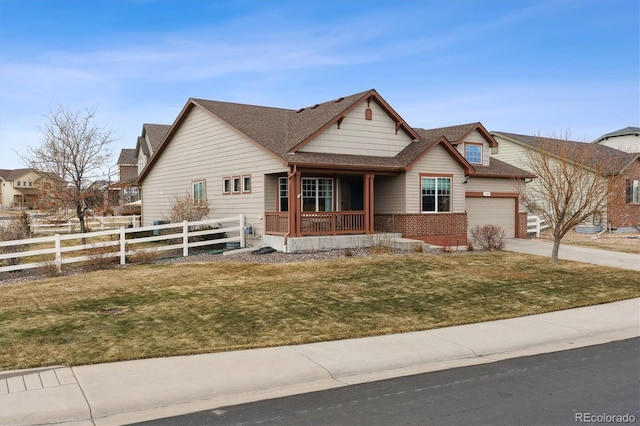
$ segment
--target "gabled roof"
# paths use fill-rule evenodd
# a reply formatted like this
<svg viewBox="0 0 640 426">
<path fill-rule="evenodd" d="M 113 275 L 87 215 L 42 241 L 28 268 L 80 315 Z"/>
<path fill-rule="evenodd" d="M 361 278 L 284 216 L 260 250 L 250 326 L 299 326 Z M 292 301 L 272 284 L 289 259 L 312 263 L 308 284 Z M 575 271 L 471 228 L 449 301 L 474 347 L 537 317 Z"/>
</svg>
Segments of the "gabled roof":
<svg viewBox="0 0 640 426">
<path fill-rule="evenodd" d="M 21 168 L 19 169 L 0 169 L 0 178 L 6 181 L 13 181 L 18 179 L 25 175 L 33 172 L 38 173 L 35 169 L 27 168 Z"/>
<path fill-rule="evenodd" d="M 594 143 L 598 143 L 604 140 L 608 139 L 612 137 L 627 136 L 631 135 L 640 136 L 640 127 L 625 127 L 625 128 L 606 134 L 597 139 Z"/>
<path fill-rule="evenodd" d="M 152 149 L 154 152 L 162 142 L 164 138 L 170 129 L 172 125 L 156 124 L 143 124 L 143 136 L 145 133 L 148 138 Z"/>
<path fill-rule="evenodd" d="M 136 157 L 137 153 L 135 149 L 122 149 L 119 156 L 117 164 L 121 166 L 130 165 L 137 165 L 137 162 Z"/>
<path fill-rule="evenodd" d="M 531 179 L 536 177 L 536 175 L 511 165 L 501 161 L 493 157 L 490 158 L 489 166 L 474 165 L 475 170 L 472 174 L 473 176 L 482 177 L 495 177 L 499 178 L 510 177 L 516 179 Z"/>
<path fill-rule="evenodd" d="M 136 157 L 141 148 L 145 156 L 151 156 L 160 145 L 171 128 L 171 125 L 144 123 L 141 135 L 138 137 L 135 152 Z M 145 141 L 149 139 L 149 144 Z"/>
<path fill-rule="evenodd" d="M 467 136 L 469 136 L 472 132 L 477 131 L 484 137 L 491 147 L 497 147 L 498 145 L 494 138 L 492 136 L 479 121 L 474 123 L 470 123 L 433 129 L 415 129 L 420 132 L 421 138 L 426 138 L 428 139 L 443 136 L 454 145 L 456 145 L 463 142 Z"/>
<path fill-rule="evenodd" d="M 527 148 L 540 149 L 543 145 L 551 154 L 558 155 L 562 153 L 568 153 L 569 160 L 578 157 L 582 154 L 591 154 L 587 150 L 593 150 L 593 155 L 588 155 L 588 163 L 584 166 L 595 168 L 600 167 L 604 174 L 617 174 L 622 172 L 634 161 L 639 158 L 639 154 L 631 154 L 603 145 L 586 143 L 582 142 L 536 136 L 515 134 L 512 133 L 492 131 L 492 135 L 500 137 Z"/>
<path fill-rule="evenodd" d="M 377 92 L 373 89 L 296 110 L 190 98 L 164 137 L 163 141 L 155 151 L 149 163 L 138 178 L 142 181 L 155 162 L 155 158 L 160 155 L 192 108 L 200 108 L 223 122 L 260 148 L 268 152 L 275 158 L 288 165 L 301 165 L 312 167 L 366 168 L 372 170 L 399 172 L 410 169 L 416 161 L 436 146 L 442 146 L 464 168 L 466 173 L 471 174 L 475 170 L 455 148 L 452 144 L 461 142 L 474 131 L 480 132 L 491 146 L 497 146 L 496 142 L 488 131 L 479 122 L 433 129 L 415 129 L 409 126 Z M 396 132 L 404 132 L 411 140 L 405 148 L 394 157 L 381 156 L 338 154 L 307 152 L 303 149 L 309 142 L 328 128 L 336 124 L 340 125 L 345 116 L 365 102 L 369 105 L 374 101 L 395 123 Z"/>
</svg>

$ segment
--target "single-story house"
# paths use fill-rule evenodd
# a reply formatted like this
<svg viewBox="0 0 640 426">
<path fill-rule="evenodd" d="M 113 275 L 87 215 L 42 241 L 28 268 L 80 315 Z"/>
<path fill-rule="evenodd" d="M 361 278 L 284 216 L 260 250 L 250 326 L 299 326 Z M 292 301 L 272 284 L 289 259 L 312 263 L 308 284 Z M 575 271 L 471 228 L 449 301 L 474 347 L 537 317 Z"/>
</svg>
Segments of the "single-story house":
<svg viewBox="0 0 640 426">
<path fill-rule="evenodd" d="M 554 155 L 563 155 L 574 152 L 578 158 L 584 158 L 587 167 L 598 171 L 607 179 L 617 177 L 614 188 L 608 198 L 606 211 L 596 215 L 590 219 L 592 223 L 587 225 L 602 229 L 606 227 L 617 228 L 640 228 L 640 154 L 631 152 L 624 152 L 601 143 L 595 144 L 525 135 L 494 131 L 490 133 L 499 144 L 499 149 L 494 152 L 492 156 L 521 169 L 528 170 L 527 151 L 540 149 L 555 150 Z M 527 185 L 537 185 L 535 180 Z M 573 157 L 568 160 L 573 161 L 577 157 Z"/>
<path fill-rule="evenodd" d="M 614 148 L 624 152 L 635 153 L 640 153 L 640 127 L 628 127 L 612 132 L 606 134 L 597 139 L 594 143 Z"/>
<path fill-rule="evenodd" d="M 374 89 L 296 110 L 190 98 L 137 180 L 142 187 L 142 218 L 144 226 L 166 217 L 174 195 L 192 194 L 195 203 L 209 204 L 213 218 L 244 214 L 254 236 L 262 240 L 260 244 L 291 251 L 291 240 L 314 236 L 369 235 L 381 232 L 393 232 L 434 245 L 466 245 L 471 226 L 493 223 L 504 227 L 507 237 L 526 237 L 526 213 L 518 198 L 526 180 L 534 177 L 530 173 L 490 157 L 490 152 L 498 144 L 480 122 L 429 130 L 411 127 Z M 331 238 L 327 238 L 325 247 L 331 247 Z"/>
</svg>

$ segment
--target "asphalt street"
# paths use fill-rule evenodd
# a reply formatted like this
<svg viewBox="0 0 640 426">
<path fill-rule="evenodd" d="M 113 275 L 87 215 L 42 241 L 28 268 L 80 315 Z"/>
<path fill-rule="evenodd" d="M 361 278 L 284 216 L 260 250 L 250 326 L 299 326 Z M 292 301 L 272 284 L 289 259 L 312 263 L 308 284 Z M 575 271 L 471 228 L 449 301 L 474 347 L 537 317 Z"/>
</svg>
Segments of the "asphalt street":
<svg viewBox="0 0 640 426">
<path fill-rule="evenodd" d="M 174 425 L 446 425 L 573 425 L 583 423 L 626 423 L 640 422 L 640 377 L 639 358 L 640 337 L 605 344 L 539 355 L 510 359 L 492 363 L 416 375 L 227 407 L 138 424 L 159 426 Z"/>
</svg>

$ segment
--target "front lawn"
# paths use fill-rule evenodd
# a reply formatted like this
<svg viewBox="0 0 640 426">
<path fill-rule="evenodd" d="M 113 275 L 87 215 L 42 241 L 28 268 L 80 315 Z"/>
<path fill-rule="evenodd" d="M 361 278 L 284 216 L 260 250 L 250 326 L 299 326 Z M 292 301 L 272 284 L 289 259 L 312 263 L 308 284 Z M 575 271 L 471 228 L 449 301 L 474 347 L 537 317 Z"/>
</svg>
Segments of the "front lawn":
<svg viewBox="0 0 640 426">
<path fill-rule="evenodd" d="M 208 263 L 160 264 L 127 267 L 0 286 L 0 369 L 13 369 L 62 364 L 77 365 L 152 357 L 180 355 L 320 341 L 428 329 L 525 315 L 621 300 L 640 296 L 640 273 L 566 261 L 554 266 L 548 258 L 503 252 L 474 254 L 388 254 L 289 264 Z"/>
</svg>

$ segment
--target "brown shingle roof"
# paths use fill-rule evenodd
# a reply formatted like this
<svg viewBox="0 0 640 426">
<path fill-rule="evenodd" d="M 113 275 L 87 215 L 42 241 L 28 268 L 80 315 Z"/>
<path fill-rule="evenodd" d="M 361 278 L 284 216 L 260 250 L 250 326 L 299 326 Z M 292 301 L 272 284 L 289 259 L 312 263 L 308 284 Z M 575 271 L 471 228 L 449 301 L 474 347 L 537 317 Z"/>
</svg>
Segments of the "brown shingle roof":
<svg viewBox="0 0 640 426">
<path fill-rule="evenodd" d="M 412 163 L 435 145 L 442 143 L 464 168 L 470 172 L 474 170 L 450 144 L 457 142 L 476 129 L 487 136 L 490 144 L 496 143 L 480 123 L 472 123 L 435 129 L 412 129 L 373 89 L 296 110 L 225 102 L 193 98 L 188 101 L 173 126 L 171 132 L 177 128 L 188 110 L 194 107 L 201 108 L 222 120 L 271 153 L 289 164 L 310 165 L 321 167 L 363 168 L 392 170 L 399 172 L 411 167 Z M 304 147 L 306 143 L 329 126 L 333 125 L 355 107 L 368 100 L 376 102 L 396 121 L 398 129 L 405 132 L 413 140 L 395 157 L 337 154 L 305 152 Z M 154 159 L 142 173 L 142 179 L 154 163 Z M 165 145 L 161 145 L 154 155 L 159 155 Z M 494 173 L 499 173 L 505 168 L 495 168 Z M 170 142 L 171 136 L 167 136 L 165 143 Z"/>
<path fill-rule="evenodd" d="M 528 146 L 538 149 L 544 149 L 548 152 L 555 155 L 563 155 L 572 160 L 579 158 L 585 160 L 585 166 L 600 170 L 603 174 L 616 174 L 622 172 L 630 163 L 638 158 L 639 154 L 627 153 L 604 145 L 587 143 L 569 140 L 527 135 L 523 135 L 504 132 L 490 132 L 493 134 L 510 140 L 521 145 Z"/>
<path fill-rule="evenodd" d="M 30 168 L 22 168 L 18 169 L 0 169 L 0 178 L 1 178 L 7 181 L 13 181 L 20 178 L 25 175 L 31 172 L 35 172 L 35 170 Z"/>
<path fill-rule="evenodd" d="M 154 152 L 161 143 L 171 127 L 171 125 L 155 124 L 143 124 L 144 130 L 149 140 L 152 149 Z"/>
<path fill-rule="evenodd" d="M 135 149 L 122 149 L 119 156 L 117 164 L 120 165 L 133 165 L 137 164 L 137 162 L 136 157 L 137 153 Z"/>
<path fill-rule="evenodd" d="M 537 177 L 533 174 L 501 161 L 491 156 L 489 166 L 474 165 L 475 172 L 471 174 L 478 177 L 509 177 L 519 179 L 533 178 Z"/>
</svg>

